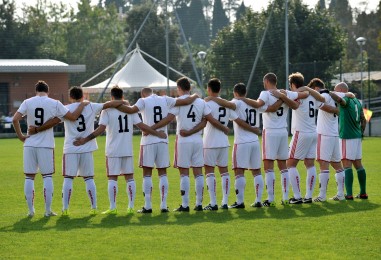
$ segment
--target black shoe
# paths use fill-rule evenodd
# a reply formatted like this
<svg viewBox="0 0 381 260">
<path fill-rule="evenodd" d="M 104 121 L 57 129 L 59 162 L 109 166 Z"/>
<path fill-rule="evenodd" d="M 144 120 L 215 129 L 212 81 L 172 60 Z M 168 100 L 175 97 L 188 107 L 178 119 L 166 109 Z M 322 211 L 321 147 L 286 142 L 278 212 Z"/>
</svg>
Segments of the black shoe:
<svg viewBox="0 0 381 260">
<path fill-rule="evenodd" d="M 224 204 L 219 207 L 222 209 L 228 209 L 229 208 L 227 204 Z"/>
<path fill-rule="evenodd" d="M 203 209 L 202 205 L 196 205 L 194 208 L 195 211 L 203 211 Z"/>
<path fill-rule="evenodd" d="M 267 200 L 263 201 L 262 205 L 266 207 L 275 207 L 276 203 L 274 201 L 272 202 L 268 201 L 270 200 Z"/>
<path fill-rule="evenodd" d="M 142 209 L 138 210 L 137 213 L 152 213 L 152 208 L 150 209 L 145 209 L 143 206 Z"/>
<path fill-rule="evenodd" d="M 307 204 L 308 203 L 312 203 L 312 198 L 305 198 L 302 200 L 304 201 L 302 202 Z"/>
<path fill-rule="evenodd" d="M 256 202 L 252 204 L 251 203 L 251 207 L 255 207 L 259 208 L 262 207 L 262 203 L 260 202 Z"/>
<path fill-rule="evenodd" d="M 368 195 L 366 194 L 358 194 L 358 196 L 357 194 L 355 198 L 358 199 L 368 199 Z"/>
<path fill-rule="evenodd" d="M 351 195 L 345 195 L 345 199 L 348 200 L 354 200 L 353 196 Z"/>
<path fill-rule="evenodd" d="M 303 203 L 303 199 L 301 198 L 297 199 L 293 197 L 289 199 L 289 203 L 292 204 L 302 204 Z"/>
<path fill-rule="evenodd" d="M 236 201 L 235 203 L 228 207 L 231 208 L 242 208 L 240 209 L 244 208 L 245 208 L 245 207 L 244 203 L 238 204 Z"/>
<path fill-rule="evenodd" d="M 161 213 L 168 213 L 169 211 L 169 209 L 167 208 L 162 208 L 161 211 Z"/>
<path fill-rule="evenodd" d="M 190 211 L 189 206 L 185 207 L 184 208 L 181 204 L 180 207 L 176 209 L 174 209 L 174 211 L 179 212 L 189 212 Z"/>
<path fill-rule="evenodd" d="M 213 206 L 212 207 L 210 203 L 209 206 L 208 204 L 205 208 L 204 206 L 204 210 L 217 211 L 218 209 L 218 208 L 217 204 Z"/>
</svg>

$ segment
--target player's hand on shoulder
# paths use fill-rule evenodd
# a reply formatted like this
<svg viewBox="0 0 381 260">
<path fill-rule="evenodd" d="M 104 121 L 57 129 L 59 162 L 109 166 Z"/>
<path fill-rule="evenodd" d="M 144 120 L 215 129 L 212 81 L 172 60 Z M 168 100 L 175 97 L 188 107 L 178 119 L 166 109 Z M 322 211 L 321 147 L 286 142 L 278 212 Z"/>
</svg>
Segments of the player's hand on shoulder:
<svg viewBox="0 0 381 260">
<path fill-rule="evenodd" d="M 90 104 L 90 101 L 86 100 L 84 100 L 80 103 L 84 106 L 86 106 Z"/>
<path fill-rule="evenodd" d="M 272 94 L 270 95 L 272 95 L 277 98 L 278 98 L 283 94 L 281 92 L 276 89 L 272 89 L 268 91 Z"/>
<path fill-rule="evenodd" d="M 282 94 L 287 95 L 287 91 L 284 89 L 279 89 L 279 92 Z"/>
<path fill-rule="evenodd" d="M 130 104 L 128 100 L 123 100 L 123 104 L 126 105 L 128 105 L 129 107 Z"/>
<path fill-rule="evenodd" d="M 209 96 L 207 97 L 205 97 L 204 100 L 206 102 L 212 101 L 213 99 L 213 97 Z"/>
</svg>

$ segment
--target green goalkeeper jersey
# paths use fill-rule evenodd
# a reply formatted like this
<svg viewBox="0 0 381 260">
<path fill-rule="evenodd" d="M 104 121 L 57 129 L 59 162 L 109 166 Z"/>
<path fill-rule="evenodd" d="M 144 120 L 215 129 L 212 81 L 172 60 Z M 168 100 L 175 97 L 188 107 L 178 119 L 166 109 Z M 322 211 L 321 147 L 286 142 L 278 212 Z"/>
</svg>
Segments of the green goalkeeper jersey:
<svg viewBox="0 0 381 260">
<path fill-rule="evenodd" d="M 342 98 L 347 102 L 345 106 L 340 105 L 339 110 L 340 108 L 339 119 L 339 137 L 342 139 L 349 139 L 362 138 L 361 121 L 360 117 L 362 108 L 361 104 L 357 98 L 351 98 L 346 97 Z"/>
</svg>

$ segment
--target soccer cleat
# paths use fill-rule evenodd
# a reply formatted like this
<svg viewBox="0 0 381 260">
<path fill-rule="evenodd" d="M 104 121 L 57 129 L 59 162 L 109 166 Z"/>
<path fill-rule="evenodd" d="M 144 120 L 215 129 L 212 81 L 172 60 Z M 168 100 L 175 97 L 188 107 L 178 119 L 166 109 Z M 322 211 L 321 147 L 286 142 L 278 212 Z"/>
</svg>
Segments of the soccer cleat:
<svg viewBox="0 0 381 260">
<path fill-rule="evenodd" d="M 289 200 L 288 199 L 286 200 L 281 200 L 281 205 L 285 206 L 288 205 L 289 205 Z"/>
<path fill-rule="evenodd" d="M 319 196 L 315 198 L 314 197 L 313 202 L 325 202 L 326 200 L 326 198 L 320 197 Z"/>
<path fill-rule="evenodd" d="M 224 204 L 219 207 L 222 209 L 226 209 L 230 208 L 230 206 L 229 208 L 227 204 Z"/>
<path fill-rule="evenodd" d="M 307 203 L 312 203 L 312 198 L 303 198 L 303 203 L 309 204 Z"/>
<path fill-rule="evenodd" d="M 132 208 L 127 208 L 127 214 L 134 214 L 134 209 Z"/>
<path fill-rule="evenodd" d="M 368 199 L 368 195 L 366 194 L 358 194 L 358 196 L 357 194 L 355 198 L 358 199 Z"/>
<path fill-rule="evenodd" d="M 97 209 L 94 209 L 94 208 L 90 210 L 89 214 L 93 216 L 98 214 L 98 213 Z"/>
<path fill-rule="evenodd" d="M 347 200 L 353 200 L 354 199 L 352 195 L 346 195 L 345 198 Z"/>
<path fill-rule="evenodd" d="M 203 211 L 203 209 L 202 205 L 196 205 L 194 208 L 195 211 Z"/>
<path fill-rule="evenodd" d="M 69 216 L 69 212 L 68 209 L 64 209 L 66 210 L 62 210 L 62 214 L 60 215 L 65 216 Z"/>
<path fill-rule="evenodd" d="M 106 215 L 117 215 L 117 213 L 118 213 L 116 208 L 114 209 L 109 209 L 101 213 L 101 214 Z"/>
<path fill-rule="evenodd" d="M 161 211 L 161 213 L 168 213 L 169 211 L 169 209 L 167 208 L 162 208 Z"/>
<path fill-rule="evenodd" d="M 36 213 L 32 212 L 28 212 L 27 215 L 27 217 L 31 218 L 35 216 L 33 215 Z"/>
<path fill-rule="evenodd" d="M 345 196 L 340 196 L 336 195 L 333 197 L 329 199 L 331 200 L 338 201 L 342 201 L 346 199 Z M 352 199 L 353 201 L 353 196 Z"/>
<path fill-rule="evenodd" d="M 205 207 L 204 206 L 204 210 L 217 211 L 218 210 L 218 206 L 217 205 L 211 206 L 213 205 L 209 204 Z"/>
<path fill-rule="evenodd" d="M 185 207 L 184 208 L 181 204 L 179 207 L 179 208 L 173 210 L 173 211 L 178 212 L 189 212 L 190 210 L 189 206 Z"/>
<path fill-rule="evenodd" d="M 289 204 L 302 204 L 303 203 L 303 199 L 301 198 L 297 199 L 293 197 L 289 199 Z"/>
<path fill-rule="evenodd" d="M 242 209 L 246 207 L 245 206 L 244 203 L 242 203 L 238 204 L 236 201 L 235 203 L 229 206 L 229 208 L 238 208 Z"/>
<path fill-rule="evenodd" d="M 141 213 L 152 213 L 152 209 L 145 209 L 143 206 L 142 209 L 141 209 L 136 212 Z"/>
<path fill-rule="evenodd" d="M 50 211 L 51 212 L 45 212 L 44 216 L 47 217 L 53 216 L 57 216 L 58 215 L 54 212 Z"/>
<path fill-rule="evenodd" d="M 259 208 L 263 206 L 261 202 L 256 202 L 252 204 L 251 203 L 251 207 L 255 207 Z"/>
<path fill-rule="evenodd" d="M 276 203 L 274 201 L 270 202 L 269 200 L 264 200 L 266 201 L 263 201 L 262 205 L 266 207 L 275 207 Z"/>
</svg>

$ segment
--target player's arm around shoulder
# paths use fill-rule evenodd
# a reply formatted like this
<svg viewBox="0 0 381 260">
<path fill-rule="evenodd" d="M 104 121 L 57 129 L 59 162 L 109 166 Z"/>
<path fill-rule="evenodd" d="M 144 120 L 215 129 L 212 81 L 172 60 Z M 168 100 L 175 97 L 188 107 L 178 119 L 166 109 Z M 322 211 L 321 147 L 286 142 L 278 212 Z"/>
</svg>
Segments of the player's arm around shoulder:
<svg viewBox="0 0 381 260">
<path fill-rule="evenodd" d="M 298 92 L 302 92 L 300 94 L 305 93 L 303 92 L 307 92 L 318 101 L 324 103 L 325 103 L 325 99 L 323 95 L 322 95 L 317 91 L 309 87 L 305 86 L 298 88 Z M 307 98 L 308 94 L 307 96 L 304 98 Z M 306 94 L 302 95 L 304 96 Z M 298 96 L 299 99 L 299 94 Z"/>
<path fill-rule="evenodd" d="M 236 109 L 236 105 L 235 103 L 219 97 L 215 97 L 209 96 L 204 99 L 205 102 L 213 101 L 219 105 L 220 106 L 234 110 Z"/>
<path fill-rule="evenodd" d="M 282 100 L 284 103 L 292 109 L 295 110 L 299 107 L 299 103 L 296 101 L 289 98 L 288 95 L 290 95 L 291 91 L 280 91 L 276 89 L 272 89 L 274 90 L 270 90 L 270 93 L 275 97 Z M 293 94 L 293 98 L 294 96 L 296 100 L 298 98 L 298 94 Z"/>
<path fill-rule="evenodd" d="M 335 102 L 344 107 L 345 107 L 347 103 L 345 99 L 340 97 L 341 96 L 337 95 L 339 94 L 333 91 L 330 91 L 329 94 Z"/>
<path fill-rule="evenodd" d="M 176 98 L 175 101 L 175 106 L 183 106 L 192 104 L 198 97 L 199 99 L 199 96 L 197 94 L 193 94 L 191 95 L 186 98 L 180 99 L 182 98 Z"/>
</svg>

